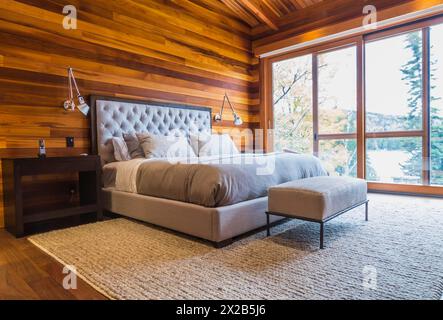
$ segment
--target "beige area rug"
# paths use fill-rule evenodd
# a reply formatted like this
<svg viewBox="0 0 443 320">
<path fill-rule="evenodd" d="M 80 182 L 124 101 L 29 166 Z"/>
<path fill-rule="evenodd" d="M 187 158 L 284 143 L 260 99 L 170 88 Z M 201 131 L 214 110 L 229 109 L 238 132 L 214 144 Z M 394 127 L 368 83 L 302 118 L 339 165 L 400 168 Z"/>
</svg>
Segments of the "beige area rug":
<svg viewBox="0 0 443 320">
<path fill-rule="evenodd" d="M 443 289 L 443 200 L 426 200 L 414 198 L 371 195 L 370 212 L 370 221 L 365 223 L 363 207 L 356 209 L 326 224 L 324 250 L 318 250 L 318 239 L 319 225 L 307 222 L 291 221 L 274 228 L 272 237 L 266 239 L 263 231 L 223 249 L 215 249 L 206 243 L 161 229 L 123 219 L 117 219 L 29 237 L 30 241 L 63 263 L 75 266 L 80 276 L 108 297 L 116 299 L 440 299 Z"/>
</svg>

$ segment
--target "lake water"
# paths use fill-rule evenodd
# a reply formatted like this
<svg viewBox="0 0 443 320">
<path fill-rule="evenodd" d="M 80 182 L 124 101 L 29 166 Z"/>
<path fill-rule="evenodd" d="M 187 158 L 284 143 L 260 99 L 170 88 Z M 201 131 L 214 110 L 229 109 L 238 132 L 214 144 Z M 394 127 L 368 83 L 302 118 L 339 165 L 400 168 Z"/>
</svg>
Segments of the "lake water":
<svg viewBox="0 0 443 320">
<path fill-rule="evenodd" d="M 402 151 L 388 151 L 382 150 L 380 151 L 368 151 L 367 155 L 371 165 L 375 170 L 380 181 L 387 182 L 394 182 L 394 178 L 412 178 L 405 175 L 401 168 L 400 164 L 404 164 L 410 157 L 409 153 Z"/>
</svg>

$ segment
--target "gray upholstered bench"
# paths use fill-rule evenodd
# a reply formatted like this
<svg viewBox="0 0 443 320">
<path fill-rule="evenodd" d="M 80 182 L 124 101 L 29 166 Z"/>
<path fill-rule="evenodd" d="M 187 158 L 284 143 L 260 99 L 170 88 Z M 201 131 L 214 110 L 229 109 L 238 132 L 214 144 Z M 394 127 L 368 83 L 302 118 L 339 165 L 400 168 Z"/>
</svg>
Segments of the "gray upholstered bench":
<svg viewBox="0 0 443 320">
<path fill-rule="evenodd" d="M 267 235 L 270 235 L 269 215 L 275 215 L 315 222 L 320 223 L 320 248 L 323 250 L 324 223 L 348 211 L 364 204 L 366 207 L 366 222 L 368 218 L 367 184 L 365 180 L 345 177 L 336 177 L 324 176 L 297 180 L 286 183 L 270 188 L 268 194 L 269 198 L 268 202 L 267 221 Z"/>
</svg>

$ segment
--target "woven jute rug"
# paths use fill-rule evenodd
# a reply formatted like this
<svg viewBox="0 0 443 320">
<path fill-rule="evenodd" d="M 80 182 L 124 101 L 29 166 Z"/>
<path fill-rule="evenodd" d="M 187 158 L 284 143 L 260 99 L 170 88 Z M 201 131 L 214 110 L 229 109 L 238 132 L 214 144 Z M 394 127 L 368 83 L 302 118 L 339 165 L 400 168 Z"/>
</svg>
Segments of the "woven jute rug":
<svg viewBox="0 0 443 320">
<path fill-rule="evenodd" d="M 290 221 L 273 228 L 273 236 L 267 239 L 263 231 L 243 239 L 224 249 L 215 249 L 210 244 L 166 230 L 124 219 L 116 219 L 33 236 L 28 240 L 62 263 L 75 266 L 78 275 L 109 298 L 116 299 L 440 299 L 443 289 L 443 201 L 434 200 L 417 202 L 414 198 L 372 195 L 370 205 L 370 222 L 364 222 L 364 208 L 358 208 L 326 224 L 325 233 L 325 250 L 318 249 L 318 238 L 319 226 L 314 223 Z"/>
</svg>

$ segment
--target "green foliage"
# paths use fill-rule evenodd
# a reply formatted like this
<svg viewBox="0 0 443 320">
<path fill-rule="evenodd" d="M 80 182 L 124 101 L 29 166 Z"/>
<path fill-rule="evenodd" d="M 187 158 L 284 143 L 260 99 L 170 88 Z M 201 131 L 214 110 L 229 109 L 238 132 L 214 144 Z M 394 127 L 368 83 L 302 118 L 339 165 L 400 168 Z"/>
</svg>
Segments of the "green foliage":
<svg viewBox="0 0 443 320">
<path fill-rule="evenodd" d="M 408 130 L 421 130 L 423 89 L 422 84 L 422 40 L 418 32 L 408 34 L 405 45 L 405 49 L 410 51 L 412 55 L 411 59 L 405 64 L 401 70 L 404 76 L 402 80 L 406 81 L 409 86 L 409 92 L 408 103 L 409 111 L 404 120 L 408 125 Z M 433 103 L 441 98 L 433 96 L 430 98 L 431 106 L 431 167 L 431 182 L 434 184 L 443 184 L 443 120 L 437 109 L 433 107 Z M 401 139 L 402 150 L 406 150 L 410 154 L 410 158 L 402 167 L 403 172 L 409 176 L 421 176 L 422 164 L 422 146 L 421 139 Z M 435 78 L 433 65 L 437 64 L 435 58 L 431 63 L 431 82 Z M 435 91 L 431 90 L 432 94 Z"/>
<path fill-rule="evenodd" d="M 422 118 L 422 101 L 423 97 L 422 78 L 422 42 L 421 33 L 417 32 L 407 34 L 405 49 L 411 51 L 412 55 L 411 59 L 405 64 L 401 70 L 403 76 L 402 80 L 407 82 L 409 86 L 408 106 L 410 110 L 405 119 L 409 130 L 421 130 Z"/>
<path fill-rule="evenodd" d="M 274 64 L 274 120 L 275 124 L 274 141 L 275 150 L 281 150 L 284 148 L 288 148 L 300 153 L 312 153 L 312 143 L 313 139 L 312 128 L 312 102 L 311 91 L 312 87 L 309 83 L 312 81 L 311 72 L 311 59 L 289 60 L 282 63 Z"/>
</svg>

